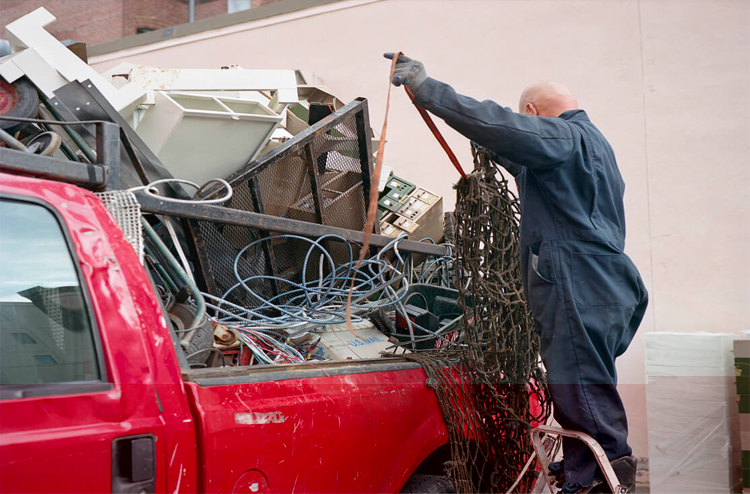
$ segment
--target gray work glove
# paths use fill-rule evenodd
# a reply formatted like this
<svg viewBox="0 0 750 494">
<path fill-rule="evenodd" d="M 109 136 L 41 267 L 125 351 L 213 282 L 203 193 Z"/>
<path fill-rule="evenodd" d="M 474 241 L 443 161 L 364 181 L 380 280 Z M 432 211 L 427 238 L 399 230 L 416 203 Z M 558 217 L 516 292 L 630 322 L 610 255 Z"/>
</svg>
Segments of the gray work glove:
<svg viewBox="0 0 750 494">
<path fill-rule="evenodd" d="M 427 74 L 422 63 L 405 56 L 401 55 L 398 60 L 392 81 L 395 86 L 401 86 L 402 84 L 408 87 L 412 94 L 416 94 L 427 78 Z M 393 59 L 394 53 L 385 53 L 384 57 L 391 60 Z"/>
</svg>

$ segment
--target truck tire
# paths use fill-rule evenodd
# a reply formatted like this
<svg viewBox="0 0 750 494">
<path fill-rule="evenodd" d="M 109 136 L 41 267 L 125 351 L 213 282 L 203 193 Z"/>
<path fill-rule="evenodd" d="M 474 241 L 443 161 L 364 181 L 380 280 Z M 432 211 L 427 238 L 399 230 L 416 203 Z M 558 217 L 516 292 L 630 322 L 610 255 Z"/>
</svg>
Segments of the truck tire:
<svg viewBox="0 0 750 494">
<path fill-rule="evenodd" d="M 416 474 L 411 476 L 402 489 L 400 493 L 440 494 L 453 494 L 456 492 L 452 481 L 446 476 Z"/>
<path fill-rule="evenodd" d="M 39 96 L 35 87 L 26 77 L 22 77 L 11 84 L 0 78 L 0 115 L 8 117 L 35 118 L 39 110 Z M 11 134 L 23 127 L 27 125 L 26 123 L 0 120 L 0 128 Z"/>
</svg>

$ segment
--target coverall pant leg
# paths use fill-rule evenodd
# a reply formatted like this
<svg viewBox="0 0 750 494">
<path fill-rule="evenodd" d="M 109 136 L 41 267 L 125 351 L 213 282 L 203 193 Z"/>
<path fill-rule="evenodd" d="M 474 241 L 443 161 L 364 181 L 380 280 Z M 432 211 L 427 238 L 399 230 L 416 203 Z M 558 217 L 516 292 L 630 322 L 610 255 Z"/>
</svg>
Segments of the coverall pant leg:
<svg viewBox="0 0 750 494">
<path fill-rule="evenodd" d="M 526 269 L 526 294 L 541 338 L 540 351 L 546 369 L 555 418 L 563 428 L 585 432 L 598 441 L 610 460 L 631 454 L 632 450 L 627 442 L 628 431 L 626 414 L 616 387 L 617 381 L 615 359 L 627 349 L 643 317 L 647 304 L 647 293 L 637 269 L 625 254 L 605 244 L 577 241 L 545 241 L 522 249 L 522 264 Z M 590 486 L 598 467 L 593 455 L 585 444 L 575 439 L 563 438 L 563 447 L 566 482 Z"/>
</svg>

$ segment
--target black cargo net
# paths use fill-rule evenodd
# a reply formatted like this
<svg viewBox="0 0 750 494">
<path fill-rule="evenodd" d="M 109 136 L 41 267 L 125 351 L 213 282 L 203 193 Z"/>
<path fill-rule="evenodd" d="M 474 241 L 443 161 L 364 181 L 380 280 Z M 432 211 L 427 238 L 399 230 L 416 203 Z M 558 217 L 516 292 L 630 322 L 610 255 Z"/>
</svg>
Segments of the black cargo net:
<svg viewBox="0 0 750 494">
<path fill-rule="evenodd" d="M 363 230 L 366 216 L 365 204 L 369 189 L 371 162 L 371 149 L 366 100 L 357 100 L 317 123 L 264 156 L 227 178 L 234 191 L 233 197 L 223 207 L 355 230 Z M 284 302 L 283 292 L 289 286 L 278 279 L 300 282 L 306 255 L 310 247 L 308 242 L 266 231 L 204 221 L 190 221 L 198 262 L 197 273 L 207 292 L 246 308 L 257 307 L 260 302 L 243 290 L 231 289 L 242 279 L 253 277 L 253 289 L 265 298 L 279 297 L 277 301 Z M 350 253 L 346 244 L 339 242 L 327 242 L 325 246 L 337 264 L 348 262 Z M 306 263 L 307 278 L 317 277 L 321 266 L 316 255 Z M 238 257 L 239 252 L 248 245 L 268 236 L 256 246 Z M 204 199 L 210 199 L 222 194 L 220 188 L 205 194 Z"/>
<path fill-rule="evenodd" d="M 455 214 L 455 255 L 458 274 L 459 302 L 463 312 L 464 349 L 421 353 L 404 356 L 422 363 L 428 376 L 428 385 L 434 389 L 442 408 L 450 439 L 451 461 L 445 466 L 458 492 L 506 492 L 512 488 L 517 492 L 529 492 L 536 478 L 535 460 L 528 464 L 533 452 L 529 434 L 532 424 L 544 422 L 550 411 L 550 403 L 546 396 L 546 379 L 539 362 L 539 341 L 522 288 L 518 241 L 520 212 L 518 198 L 510 189 L 498 166 L 486 154 L 473 151 L 475 171 L 457 184 L 457 200 Z M 526 465 L 528 473 L 521 475 Z"/>
</svg>

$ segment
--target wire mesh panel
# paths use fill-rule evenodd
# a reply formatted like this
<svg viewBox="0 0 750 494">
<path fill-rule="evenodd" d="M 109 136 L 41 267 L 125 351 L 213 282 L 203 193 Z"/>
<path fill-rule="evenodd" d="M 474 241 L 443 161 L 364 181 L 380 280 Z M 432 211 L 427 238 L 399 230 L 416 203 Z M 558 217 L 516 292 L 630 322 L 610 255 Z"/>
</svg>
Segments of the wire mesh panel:
<svg viewBox="0 0 750 494">
<path fill-rule="evenodd" d="M 129 191 L 109 191 L 95 194 L 102 200 L 115 221 L 122 230 L 127 241 L 132 245 L 138 256 L 142 264 L 143 262 L 143 240 L 141 226 L 141 208 L 133 193 Z"/>
<path fill-rule="evenodd" d="M 226 178 L 234 190 L 233 197 L 224 207 L 356 230 L 364 229 L 372 168 L 372 151 L 366 99 L 358 99 L 325 118 L 275 149 Z M 197 270 L 207 292 L 246 307 L 257 307 L 259 303 L 240 288 L 229 291 L 243 278 L 265 276 L 261 279 L 253 278 L 253 290 L 269 295 L 282 295 L 285 285 L 273 278 L 301 281 L 306 257 L 308 277 L 316 277 L 319 269 L 328 269 L 325 265 L 321 267 L 318 253 L 309 255 L 310 243 L 292 238 L 282 237 L 266 231 L 192 220 L 190 226 L 198 263 Z M 337 242 L 326 242 L 337 264 L 349 261 L 350 252 Z M 202 198 L 211 199 L 223 194 L 219 188 L 207 190 Z M 243 248 L 262 238 L 271 237 L 271 241 L 261 242 L 240 254 Z"/>
</svg>

